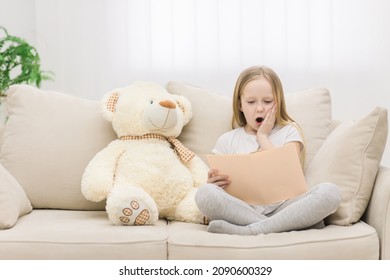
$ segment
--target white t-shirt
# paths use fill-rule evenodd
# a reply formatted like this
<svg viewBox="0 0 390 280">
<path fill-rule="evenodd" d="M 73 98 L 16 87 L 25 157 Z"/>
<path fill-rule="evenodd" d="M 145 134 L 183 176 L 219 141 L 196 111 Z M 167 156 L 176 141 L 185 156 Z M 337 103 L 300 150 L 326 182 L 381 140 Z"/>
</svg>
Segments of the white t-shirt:
<svg viewBox="0 0 390 280">
<path fill-rule="evenodd" d="M 224 134 L 219 137 L 213 150 L 211 151 L 215 154 L 248 154 L 257 150 L 260 148 L 257 140 L 256 135 L 249 134 L 245 132 L 244 127 L 239 127 Z M 274 146 L 282 146 L 287 143 L 295 141 L 301 142 L 303 147 L 303 139 L 299 131 L 296 126 L 290 124 L 285 126 L 280 126 L 276 125 L 269 134 L 269 138 L 271 142 Z"/>
</svg>

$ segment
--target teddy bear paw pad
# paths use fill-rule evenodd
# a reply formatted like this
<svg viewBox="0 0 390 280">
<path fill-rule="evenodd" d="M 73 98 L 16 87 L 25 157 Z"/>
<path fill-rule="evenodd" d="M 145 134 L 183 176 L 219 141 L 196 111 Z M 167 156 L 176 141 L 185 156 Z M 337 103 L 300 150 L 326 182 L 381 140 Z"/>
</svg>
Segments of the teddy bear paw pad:
<svg viewBox="0 0 390 280">
<path fill-rule="evenodd" d="M 135 220 L 135 225 L 143 225 L 149 220 L 150 216 L 150 214 L 148 210 L 147 209 L 143 209 L 145 210 L 142 210 L 140 214 L 139 214 Z"/>
<path fill-rule="evenodd" d="M 146 224 L 150 217 L 150 211 L 147 209 L 143 209 L 140 205 L 140 203 L 134 200 L 130 202 L 129 207 L 127 207 L 123 208 L 121 212 L 124 215 L 119 217 L 119 220 L 124 224 L 129 225 L 127 224 L 132 224 L 132 218 L 135 217 L 133 224 L 136 225 L 142 225 Z"/>
</svg>

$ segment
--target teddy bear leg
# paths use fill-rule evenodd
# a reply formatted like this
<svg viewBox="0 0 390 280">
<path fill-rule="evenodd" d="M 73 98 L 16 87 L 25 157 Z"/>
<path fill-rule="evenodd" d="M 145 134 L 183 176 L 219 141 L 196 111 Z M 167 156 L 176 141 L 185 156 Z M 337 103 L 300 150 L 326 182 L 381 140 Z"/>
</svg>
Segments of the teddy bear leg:
<svg viewBox="0 0 390 280">
<path fill-rule="evenodd" d="M 136 187 L 131 187 L 127 185 L 123 185 L 121 186 L 115 186 L 107 198 L 106 209 L 109 218 L 112 223 L 116 225 L 139 225 L 154 224 L 158 219 L 158 211 L 157 206 L 153 199 L 143 189 Z"/>
<path fill-rule="evenodd" d="M 186 222 L 202 224 L 206 223 L 205 222 L 205 218 L 199 210 L 196 204 L 195 199 L 195 194 L 197 190 L 196 188 L 195 188 L 190 191 L 178 205 L 175 212 L 175 220 Z"/>
</svg>

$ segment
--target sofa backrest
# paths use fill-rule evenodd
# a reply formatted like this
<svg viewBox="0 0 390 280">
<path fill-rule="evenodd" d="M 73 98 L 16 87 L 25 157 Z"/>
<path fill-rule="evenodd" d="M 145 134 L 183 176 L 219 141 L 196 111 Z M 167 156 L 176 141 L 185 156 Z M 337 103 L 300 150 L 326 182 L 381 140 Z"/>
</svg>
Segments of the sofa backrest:
<svg viewBox="0 0 390 280">
<path fill-rule="evenodd" d="M 116 137 L 109 123 L 103 119 L 100 110 L 100 102 L 79 98 L 63 93 L 41 90 L 31 86 L 19 85 L 9 88 L 6 105 L 9 117 L 3 130 L 0 151 L 0 163 L 11 173 L 24 189 L 34 208 L 83 209 L 104 209 L 104 203 L 93 203 L 86 200 L 82 195 L 80 189 L 81 176 L 86 165 L 94 155 Z"/>
</svg>

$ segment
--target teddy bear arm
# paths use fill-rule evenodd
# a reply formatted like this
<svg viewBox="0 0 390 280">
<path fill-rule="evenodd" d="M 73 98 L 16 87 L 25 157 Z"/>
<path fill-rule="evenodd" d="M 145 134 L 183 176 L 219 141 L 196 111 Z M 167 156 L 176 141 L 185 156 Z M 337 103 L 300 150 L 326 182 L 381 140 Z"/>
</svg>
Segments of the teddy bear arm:
<svg viewBox="0 0 390 280">
<path fill-rule="evenodd" d="M 106 199 L 113 186 L 114 180 L 114 176 L 117 163 L 119 157 L 123 150 L 115 145 L 109 145 L 94 156 L 94 158 L 90 161 L 85 170 L 82 179 L 81 187 L 84 197 L 89 200 L 97 202 Z"/>
<path fill-rule="evenodd" d="M 190 171 L 193 179 L 194 185 L 194 187 L 199 187 L 207 183 L 208 170 L 209 170 L 208 166 L 198 157 L 196 155 L 190 162 L 188 166 L 188 168 Z"/>
</svg>

